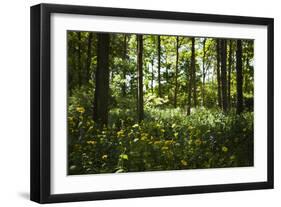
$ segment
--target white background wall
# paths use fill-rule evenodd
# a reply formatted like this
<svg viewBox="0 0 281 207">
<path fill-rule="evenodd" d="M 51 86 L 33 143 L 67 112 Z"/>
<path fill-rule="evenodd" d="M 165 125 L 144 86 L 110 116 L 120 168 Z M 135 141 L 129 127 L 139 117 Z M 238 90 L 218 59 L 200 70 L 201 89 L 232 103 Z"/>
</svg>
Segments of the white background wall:
<svg viewBox="0 0 281 207">
<path fill-rule="evenodd" d="M 52 206 L 123 206 L 176 206 L 186 205 L 193 206 L 214 206 L 218 207 L 223 206 L 264 206 L 268 205 L 273 206 L 277 206 L 281 201 L 281 172 L 280 174 L 281 166 L 280 134 L 281 114 L 280 110 L 281 98 L 279 92 L 281 88 L 281 82 L 279 81 L 281 63 L 279 62 L 281 55 L 280 48 L 281 26 L 281 18 L 280 5 L 278 5 L 279 0 L 254 0 L 234 0 L 230 1 L 222 0 L 131 0 L 97 0 L 93 1 L 87 0 L 59 0 L 55 1 L 33 0 L 29 1 L 19 0 L 8 0 L 1 1 L 0 22 L 0 133 L 0 206 L 36 206 L 37 204 L 29 201 L 29 125 L 29 96 L 29 22 L 29 6 L 39 3 L 51 3 L 74 4 L 144 9 L 165 10 L 189 12 L 223 14 L 267 17 L 271 17 L 275 18 L 275 132 L 275 190 L 266 190 L 220 193 L 190 195 L 148 198 L 126 199 L 107 201 L 100 201 L 76 203 L 70 203 L 56 204 Z"/>
</svg>

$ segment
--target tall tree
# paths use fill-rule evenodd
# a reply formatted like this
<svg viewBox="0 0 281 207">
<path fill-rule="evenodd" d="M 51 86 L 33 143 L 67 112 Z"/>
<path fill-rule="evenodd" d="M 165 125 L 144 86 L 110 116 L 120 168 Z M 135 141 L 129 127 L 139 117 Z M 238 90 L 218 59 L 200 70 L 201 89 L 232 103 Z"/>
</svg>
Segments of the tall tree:
<svg viewBox="0 0 281 207">
<path fill-rule="evenodd" d="M 217 61 L 217 85 L 218 101 L 218 105 L 221 109 L 222 106 L 221 93 L 221 83 L 220 68 L 221 67 L 220 64 L 220 39 L 217 39 L 216 41 L 216 45 Z"/>
<path fill-rule="evenodd" d="M 237 86 L 236 84 L 237 88 L 237 114 L 239 114 L 243 112 L 243 82 L 242 65 L 242 44 L 241 40 L 237 40 L 236 58 L 236 66 Z"/>
<path fill-rule="evenodd" d="M 82 65 L 81 56 L 82 50 L 81 52 L 82 48 L 81 36 L 81 32 L 77 32 L 78 41 L 77 54 L 77 70 L 79 75 L 78 76 L 78 83 L 80 87 L 82 83 Z"/>
<path fill-rule="evenodd" d="M 222 107 L 224 112 L 227 112 L 228 108 L 227 97 L 227 75 L 226 60 L 226 56 L 227 50 L 226 45 L 226 41 L 225 39 L 221 39 L 221 74 L 222 92 Z"/>
<path fill-rule="evenodd" d="M 202 104 L 204 107 L 205 103 L 205 83 L 206 71 L 205 64 L 206 48 L 205 50 L 206 42 L 206 38 L 204 38 L 203 43 L 203 50 L 202 65 L 202 77 L 203 75 L 202 80 Z"/>
<path fill-rule="evenodd" d="M 177 101 L 178 85 L 178 68 L 179 52 L 179 38 L 177 35 L 176 40 L 176 58 L 175 73 L 175 84 L 174 99 L 174 106 L 176 109 L 177 105 Z"/>
<path fill-rule="evenodd" d="M 153 94 L 153 88 L 154 88 L 153 84 L 154 78 L 154 60 L 152 57 L 151 64 L 151 90 Z"/>
<path fill-rule="evenodd" d="M 228 85 L 227 89 L 228 93 L 228 106 L 231 107 L 231 80 L 232 64 L 232 40 L 229 40 L 229 47 L 228 62 Z"/>
<path fill-rule="evenodd" d="M 124 96 L 126 95 L 126 75 L 127 59 L 127 36 L 128 35 L 124 34 L 124 40 L 123 45 L 124 43 L 123 48 L 124 46 L 123 62 L 123 75 L 122 73 L 123 77 L 122 92 L 123 97 Z"/>
<path fill-rule="evenodd" d="M 158 39 L 158 96 L 161 97 L 162 97 L 162 93 L 161 82 L 161 37 L 159 34 Z"/>
<path fill-rule="evenodd" d="M 197 95 L 196 78 L 196 69 L 195 65 L 196 67 L 195 58 L 195 39 L 193 36 L 191 39 L 192 44 L 191 49 L 191 66 L 192 74 L 191 79 L 192 79 L 191 83 L 192 81 L 193 95 L 193 99 L 194 107 L 198 106 L 197 105 Z"/>
<path fill-rule="evenodd" d="M 187 115 L 190 115 L 191 109 L 191 104 L 192 88 L 192 70 L 191 66 L 188 66 L 187 69 L 187 84 L 188 88 L 187 86 L 188 92 L 187 90 L 188 95 L 187 93 L 188 97 L 187 110 Z"/>
<path fill-rule="evenodd" d="M 95 74 L 96 80 L 96 85 L 94 97 L 93 118 L 93 119 L 98 125 L 102 127 L 102 126 L 107 125 L 108 120 L 108 116 L 109 82 L 109 47 L 110 37 L 108 33 L 98 33 L 97 36 L 98 40 L 97 51 L 97 63 L 96 76 Z"/>
<path fill-rule="evenodd" d="M 87 55 L 86 68 L 84 76 L 84 82 L 88 83 L 88 82 L 90 78 L 91 61 L 92 59 L 92 47 L 93 33 L 91 32 L 90 31 L 88 36 L 87 51 Z"/>
<path fill-rule="evenodd" d="M 143 120 L 144 116 L 143 98 L 143 36 L 141 35 L 137 35 L 137 62 L 138 80 L 138 88 L 137 99 L 138 119 L 140 123 Z"/>
</svg>

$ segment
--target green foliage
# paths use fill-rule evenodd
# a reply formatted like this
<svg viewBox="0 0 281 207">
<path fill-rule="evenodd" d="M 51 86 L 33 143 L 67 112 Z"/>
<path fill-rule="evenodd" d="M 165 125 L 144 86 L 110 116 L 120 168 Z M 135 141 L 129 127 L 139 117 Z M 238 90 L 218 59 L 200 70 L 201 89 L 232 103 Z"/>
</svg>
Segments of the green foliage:
<svg viewBox="0 0 281 207">
<path fill-rule="evenodd" d="M 135 123 L 129 111 L 116 109 L 111 113 L 110 117 L 119 117 L 119 122 L 113 121 L 111 127 L 100 129 L 96 128 L 95 125 L 81 108 L 76 108 L 76 111 L 71 111 L 71 113 L 79 113 L 80 119 L 76 119 L 71 121 L 68 128 L 70 137 L 78 137 L 77 133 L 82 137 L 74 142 L 69 143 L 69 173 L 74 174 L 126 172 L 143 171 L 188 169 L 213 168 L 243 166 L 249 166 L 253 165 L 253 113 L 249 111 L 238 116 L 233 111 L 226 115 L 217 110 L 208 110 L 204 108 L 195 108 L 190 116 L 183 116 L 184 112 L 180 109 L 168 109 L 163 110 L 155 109 L 146 110 L 146 120 L 138 124 Z"/>
</svg>

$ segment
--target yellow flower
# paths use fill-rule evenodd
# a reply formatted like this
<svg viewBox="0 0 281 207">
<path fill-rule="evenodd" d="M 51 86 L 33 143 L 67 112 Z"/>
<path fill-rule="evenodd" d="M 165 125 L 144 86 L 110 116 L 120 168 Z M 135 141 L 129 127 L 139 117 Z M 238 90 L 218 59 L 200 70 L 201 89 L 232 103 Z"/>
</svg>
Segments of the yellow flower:
<svg viewBox="0 0 281 207">
<path fill-rule="evenodd" d="M 107 156 L 106 154 L 102 156 L 102 159 L 105 160 L 108 158 L 108 154 Z"/>
<path fill-rule="evenodd" d="M 155 141 L 154 144 L 156 145 L 161 144 L 161 141 Z"/>
<path fill-rule="evenodd" d="M 80 113 L 84 113 L 85 111 L 84 107 L 78 107 L 77 106 L 76 111 Z"/>
<path fill-rule="evenodd" d="M 121 128 L 121 130 L 117 132 L 117 137 L 120 137 L 118 138 L 123 137 L 124 137 L 124 132 Z"/>
<path fill-rule="evenodd" d="M 236 158 L 233 154 L 230 158 L 232 160 L 234 160 Z"/>
<path fill-rule="evenodd" d="M 147 140 L 148 136 L 148 134 L 146 133 L 141 133 L 141 140 L 143 141 Z"/>
<path fill-rule="evenodd" d="M 201 141 L 200 139 L 196 139 L 195 141 L 195 145 L 199 146 L 202 142 Z"/>
<path fill-rule="evenodd" d="M 96 141 L 87 141 L 87 144 L 92 144 L 92 145 L 96 144 Z"/>
<path fill-rule="evenodd" d="M 185 166 L 187 166 L 187 162 L 185 160 L 181 160 L 181 164 Z"/>
<path fill-rule="evenodd" d="M 171 140 L 166 140 L 165 143 L 165 145 L 169 145 L 173 143 L 175 141 Z"/>
<path fill-rule="evenodd" d="M 222 150 L 223 152 L 227 152 L 228 150 L 228 148 L 224 146 L 223 145 Z"/>
<path fill-rule="evenodd" d="M 132 128 L 136 128 L 140 126 L 137 124 L 134 124 L 132 127 Z"/>
</svg>

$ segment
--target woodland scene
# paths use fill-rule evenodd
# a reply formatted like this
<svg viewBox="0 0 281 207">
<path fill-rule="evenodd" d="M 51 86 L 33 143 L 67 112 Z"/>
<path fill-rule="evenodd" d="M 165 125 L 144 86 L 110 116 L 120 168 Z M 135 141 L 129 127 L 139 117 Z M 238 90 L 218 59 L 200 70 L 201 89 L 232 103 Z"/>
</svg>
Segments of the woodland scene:
<svg viewBox="0 0 281 207">
<path fill-rule="evenodd" d="M 161 35 L 139 34 L 106 33 L 82 31 L 67 31 L 67 68 L 68 90 L 67 103 L 68 175 L 154 171 L 254 166 L 254 144 L 254 40 L 204 37 L 173 36 Z"/>
</svg>

